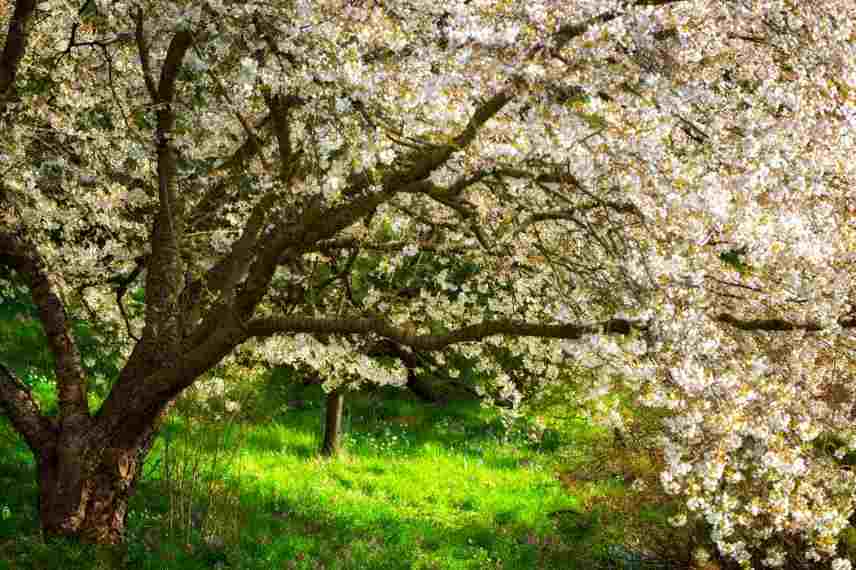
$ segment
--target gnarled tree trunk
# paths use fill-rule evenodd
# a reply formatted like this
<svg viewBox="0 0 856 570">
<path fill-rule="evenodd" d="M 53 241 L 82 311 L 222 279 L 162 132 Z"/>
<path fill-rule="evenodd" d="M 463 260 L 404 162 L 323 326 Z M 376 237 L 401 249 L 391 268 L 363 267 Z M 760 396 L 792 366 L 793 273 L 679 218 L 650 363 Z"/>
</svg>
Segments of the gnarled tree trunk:
<svg viewBox="0 0 856 570">
<path fill-rule="evenodd" d="M 42 451 L 38 456 L 39 512 L 43 532 L 49 536 L 78 537 L 87 542 L 103 544 L 119 544 L 124 538 L 128 501 L 135 487 L 140 467 L 139 450 L 127 449 L 103 449 L 81 448 L 82 454 L 63 452 L 54 447 Z"/>
<path fill-rule="evenodd" d="M 49 536 L 77 537 L 87 542 L 102 544 L 120 544 L 124 538 L 128 503 L 134 492 L 146 458 L 151 448 L 159 426 L 168 406 L 164 406 L 163 410 L 142 425 L 138 424 L 127 431 L 109 434 L 107 438 L 101 437 L 96 423 L 77 429 L 66 427 L 53 442 L 34 450 L 38 467 L 39 515 L 43 532 Z"/>
<path fill-rule="evenodd" d="M 54 418 L 41 415 L 28 388 L 8 369 L 0 364 L 0 411 L 9 417 L 17 431 L 23 435 L 36 460 L 38 489 L 38 510 L 41 528 L 46 536 L 77 538 L 87 542 L 114 545 L 123 542 L 129 498 L 133 494 L 145 458 L 150 450 L 159 425 L 168 404 L 153 407 L 142 421 L 127 422 L 127 429 L 105 432 L 94 417 L 84 416 L 73 418 Z"/>
</svg>

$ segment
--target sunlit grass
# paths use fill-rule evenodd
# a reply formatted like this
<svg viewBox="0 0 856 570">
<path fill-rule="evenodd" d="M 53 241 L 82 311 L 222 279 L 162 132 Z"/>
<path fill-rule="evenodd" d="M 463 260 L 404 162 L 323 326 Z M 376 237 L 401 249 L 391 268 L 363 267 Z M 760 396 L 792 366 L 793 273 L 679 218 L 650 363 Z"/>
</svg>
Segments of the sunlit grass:
<svg viewBox="0 0 856 570">
<path fill-rule="evenodd" d="M 316 386 L 305 389 L 291 388 L 247 404 L 239 415 L 219 417 L 192 404 L 183 407 L 164 425 L 145 467 L 145 477 L 133 501 L 128 523 L 128 567 L 145 569 L 242 568 L 368 569 L 595 568 L 622 539 L 626 521 L 598 505 L 627 496 L 626 486 L 618 479 L 579 481 L 572 485 L 560 477 L 570 465 L 586 463 L 596 445 L 605 446 L 604 433 L 579 420 L 562 431 L 531 439 L 526 429 L 509 429 L 495 413 L 472 401 L 455 401 L 443 406 L 426 405 L 395 391 L 349 396 L 345 450 L 337 458 L 319 458 L 323 396 Z M 37 541 L 31 457 L 21 443 L 8 434 L 0 459 L 2 482 L 23 482 L 16 496 L 0 500 L 11 512 L 0 524 L 0 558 L 17 559 L 15 568 L 91 568 L 94 563 L 75 546 L 48 548 Z"/>
<path fill-rule="evenodd" d="M 332 460 L 318 457 L 316 452 L 320 444 L 320 400 L 313 400 L 308 409 L 285 411 L 272 420 L 230 425 L 224 429 L 205 429 L 186 441 L 175 428 L 167 430 L 157 445 L 148 463 L 163 462 L 169 436 L 174 456 L 188 456 L 201 448 L 208 455 L 219 449 L 236 449 L 217 474 L 224 481 L 240 481 L 242 492 L 240 507 L 253 540 L 267 545 L 261 550 L 244 540 L 232 553 L 243 567 L 276 563 L 311 566 L 320 563 L 326 568 L 425 568 L 536 567 L 545 556 L 541 542 L 553 545 L 552 559 L 562 555 L 559 537 L 542 540 L 555 534 L 556 526 L 549 513 L 576 509 L 577 501 L 562 488 L 555 475 L 556 458 L 519 439 L 511 439 L 495 415 L 473 402 L 457 402 L 442 408 L 425 406 L 401 397 L 380 402 L 364 397 L 352 398 L 345 452 Z"/>
</svg>

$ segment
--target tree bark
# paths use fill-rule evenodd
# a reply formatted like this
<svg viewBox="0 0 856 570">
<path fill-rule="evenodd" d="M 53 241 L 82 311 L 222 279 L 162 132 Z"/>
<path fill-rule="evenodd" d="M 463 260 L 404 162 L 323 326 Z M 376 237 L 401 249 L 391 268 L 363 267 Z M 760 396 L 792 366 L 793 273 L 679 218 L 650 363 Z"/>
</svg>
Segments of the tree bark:
<svg viewBox="0 0 856 570">
<path fill-rule="evenodd" d="M 0 365 L 0 412 L 9 417 L 18 432 L 23 435 L 36 460 L 38 485 L 38 510 L 41 527 L 45 535 L 79 538 L 87 542 L 112 545 L 122 543 L 124 532 L 128 501 L 134 490 L 141 467 L 152 445 L 164 412 L 171 402 L 152 408 L 142 424 L 128 423 L 115 432 L 105 432 L 91 422 L 77 421 L 58 422 L 56 418 L 43 416 L 24 382 L 20 381 L 10 369 Z"/>
<path fill-rule="evenodd" d="M 340 451 L 341 447 L 342 427 L 344 404 L 344 392 L 340 390 L 335 390 L 327 395 L 326 402 L 326 409 L 324 438 L 321 450 L 321 454 L 328 457 L 335 456 Z"/>
<path fill-rule="evenodd" d="M 112 434 L 106 439 L 99 437 L 97 431 L 73 431 L 60 433 L 55 444 L 44 446 L 36 452 L 39 489 L 39 515 L 43 532 L 48 536 L 77 538 L 85 542 L 107 545 L 115 545 L 123 543 L 129 498 L 133 495 L 145 460 L 152 446 L 163 415 L 169 408 L 169 402 L 158 411 L 154 411 L 149 422 L 140 430 Z"/>
<path fill-rule="evenodd" d="M 48 536 L 81 538 L 85 542 L 114 545 L 123 542 L 128 502 L 136 485 L 140 454 L 138 449 L 82 449 L 83 453 L 69 453 L 57 447 L 42 450 L 37 460 L 39 485 L 39 513 L 43 532 Z"/>
</svg>

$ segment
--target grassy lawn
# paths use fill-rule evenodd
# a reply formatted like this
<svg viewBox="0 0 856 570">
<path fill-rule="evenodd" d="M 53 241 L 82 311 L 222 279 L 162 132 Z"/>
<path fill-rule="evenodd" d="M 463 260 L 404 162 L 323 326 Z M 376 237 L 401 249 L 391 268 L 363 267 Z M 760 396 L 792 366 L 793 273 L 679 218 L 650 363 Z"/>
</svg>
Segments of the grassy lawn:
<svg viewBox="0 0 856 570">
<path fill-rule="evenodd" d="M 332 460 L 317 457 L 323 402 L 319 387 L 300 388 L 281 385 L 244 404 L 241 412 L 216 419 L 217 412 L 181 406 L 165 426 L 147 462 L 145 475 L 129 512 L 127 567 L 151 569 L 234 568 L 364 569 L 587 568 L 642 568 L 625 549 L 634 544 L 638 521 L 661 528 L 669 508 L 637 510 L 636 522 L 627 518 L 627 500 L 635 495 L 619 472 L 584 477 L 572 468 L 596 463 L 592 450 L 609 444 L 603 434 L 581 422 L 559 434 L 549 430 L 534 437 L 525 428 L 507 429 L 496 414 L 472 401 L 454 401 L 441 406 L 420 403 L 395 390 L 353 395 L 348 400 L 346 451 Z M 0 567 L 19 568 L 97 568 L 97 559 L 87 547 L 41 543 L 36 528 L 32 456 L 4 425 L 0 445 Z"/>
</svg>

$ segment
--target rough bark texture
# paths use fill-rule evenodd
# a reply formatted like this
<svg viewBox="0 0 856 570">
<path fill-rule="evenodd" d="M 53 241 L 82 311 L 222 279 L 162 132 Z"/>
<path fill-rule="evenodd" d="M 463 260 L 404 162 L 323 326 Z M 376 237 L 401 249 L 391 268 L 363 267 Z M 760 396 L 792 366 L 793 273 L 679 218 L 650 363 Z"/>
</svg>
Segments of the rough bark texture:
<svg viewBox="0 0 856 570">
<path fill-rule="evenodd" d="M 23 436 L 31 450 L 36 450 L 48 445 L 54 444 L 56 440 L 58 427 L 56 422 L 51 418 L 47 418 L 40 413 L 38 405 L 27 386 L 17 378 L 13 371 L 0 363 L 0 414 L 5 415 L 10 421 L 14 429 Z"/>
<path fill-rule="evenodd" d="M 43 446 L 36 454 L 39 484 L 39 511 L 42 528 L 46 535 L 55 536 L 78 537 L 87 542 L 116 545 L 123 542 L 128 503 L 134 491 L 146 457 L 154 441 L 165 408 L 141 429 L 111 434 L 107 442 L 98 436 L 98 431 L 60 433 L 56 445 Z"/>
<path fill-rule="evenodd" d="M 82 456 L 60 452 L 55 448 L 42 451 L 38 459 L 39 485 L 39 512 L 43 530 L 47 536 L 78 536 L 85 541 L 104 544 L 118 544 L 123 540 L 128 500 L 135 486 L 138 463 L 136 450 L 89 450 Z"/>
<path fill-rule="evenodd" d="M 24 437 L 36 460 L 39 489 L 38 510 L 42 530 L 48 536 L 78 537 L 84 541 L 102 544 L 119 544 L 123 541 L 128 501 L 134 490 L 141 466 L 152 445 L 160 419 L 168 405 L 153 409 L 144 425 L 132 424 L 105 437 L 94 422 L 62 422 L 42 414 L 27 387 L 10 369 L 0 365 L 0 409 Z"/>
<path fill-rule="evenodd" d="M 327 395 L 326 402 L 325 430 L 321 453 L 325 456 L 332 456 L 337 454 L 341 448 L 342 425 L 344 405 L 344 392 L 337 390 Z"/>
</svg>

